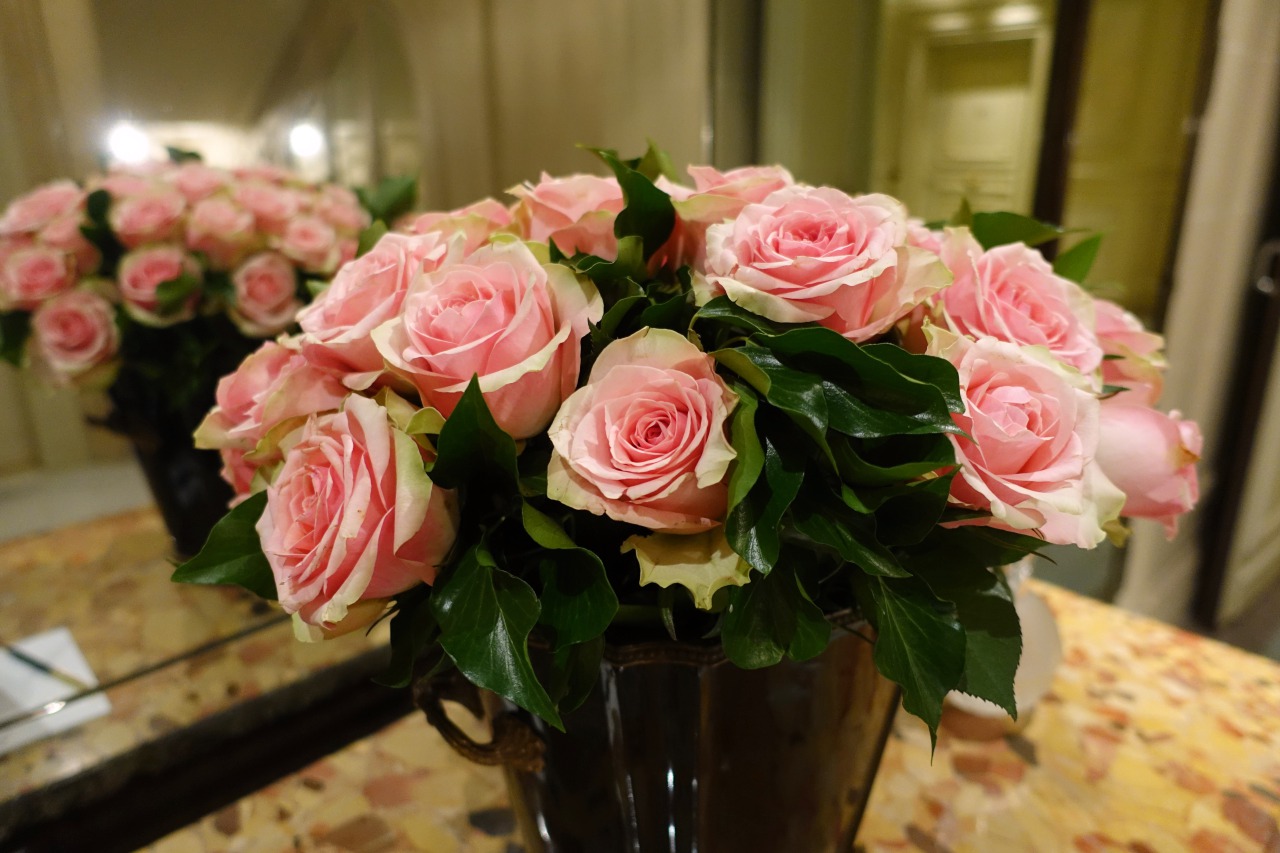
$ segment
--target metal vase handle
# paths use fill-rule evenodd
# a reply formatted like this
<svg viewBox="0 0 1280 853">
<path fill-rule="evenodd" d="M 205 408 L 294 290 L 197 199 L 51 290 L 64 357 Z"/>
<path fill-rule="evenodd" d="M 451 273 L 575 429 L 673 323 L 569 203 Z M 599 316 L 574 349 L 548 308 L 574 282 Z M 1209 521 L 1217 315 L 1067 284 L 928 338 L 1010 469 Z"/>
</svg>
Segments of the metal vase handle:
<svg viewBox="0 0 1280 853">
<path fill-rule="evenodd" d="M 419 678 L 413 686 L 414 703 L 424 714 L 428 723 L 438 731 L 446 743 L 459 755 L 474 763 L 486 766 L 506 765 L 522 772 L 539 773 L 544 769 L 546 744 L 524 720 L 509 712 L 497 715 L 491 722 L 492 736 L 490 743 L 478 743 L 456 725 L 448 716 L 442 704 L 446 700 L 458 702 L 479 719 L 483 719 L 485 714 L 478 690 L 455 669 L 435 676 Z"/>
</svg>

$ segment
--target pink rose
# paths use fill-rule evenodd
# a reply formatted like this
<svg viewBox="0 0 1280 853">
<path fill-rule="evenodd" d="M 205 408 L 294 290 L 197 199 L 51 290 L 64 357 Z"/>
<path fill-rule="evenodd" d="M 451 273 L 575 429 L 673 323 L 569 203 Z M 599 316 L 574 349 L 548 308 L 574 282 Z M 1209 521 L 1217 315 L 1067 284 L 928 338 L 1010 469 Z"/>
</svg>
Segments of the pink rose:
<svg viewBox="0 0 1280 853">
<path fill-rule="evenodd" d="M 569 506 L 655 530 L 676 533 L 693 533 L 714 528 L 723 521 L 727 502 L 726 471 L 736 455 L 727 438 L 725 423 L 738 398 L 715 372 L 714 360 L 676 332 L 647 328 L 627 338 L 608 344 L 595 363 L 587 382 L 563 403 L 548 432 L 554 448 L 548 471 L 547 496 Z"/>
<path fill-rule="evenodd" d="M 114 200 L 130 196 L 143 194 L 154 187 L 153 180 L 139 173 L 120 171 L 114 171 L 92 183 L 93 189 L 105 189 Z"/>
<path fill-rule="evenodd" d="M 70 288 L 75 280 L 75 271 L 68 255 L 55 249 L 38 246 L 29 246 L 7 254 L 0 275 L 0 300 L 8 310 L 33 310 L 45 301 Z"/>
<path fill-rule="evenodd" d="M 253 214 L 224 197 L 214 197 L 196 202 L 187 221 L 186 232 L 187 245 L 190 250 L 202 252 L 206 257 L 212 269 L 225 270 L 235 266 L 252 248 L 257 236 Z"/>
<path fill-rule="evenodd" d="M 144 244 L 166 241 L 177 236 L 181 233 L 183 215 L 186 209 L 186 202 L 182 195 L 175 190 L 154 186 L 145 192 L 116 199 L 111 206 L 108 217 L 110 225 L 122 244 L 129 248 L 135 248 Z"/>
<path fill-rule="evenodd" d="M 246 451 L 234 449 L 223 449 L 218 452 L 223 462 L 223 466 L 220 471 L 220 475 L 232 488 L 234 495 L 233 499 L 229 502 L 229 506 L 234 507 L 250 496 L 253 490 L 255 475 L 258 471 L 258 467 L 246 461 Z"/>
<path fill-rule="evenodd" d="M 119 330 L 116 323 L 114 307 L 104 298 L 88 290 L 77 290 L 64 293 L 43 304 L 32 316 L 32 331 L 35 349 L 42 363 L 48 367 L 59 384 L 67 384 L 110 362 L 119 350 Z"/>
<path fill-rule="evenodd" d="M 273 342 L 267 342 L 245 359 L 235 371 L 219 380 L 215 396 L 216 404 L 194 433 L 195 446 L 202 449 L 216 449 L 224 452 L 224 477 L 240 495 L 248 493 L 257 470 L 280 461 L 279 439 L 296 428 L 309 416 L 340 409 L 347 392 L 338 379 L 312 366 L 299 353 Z"/>
<path fill-rule="evenodd" d="M 277 243 L 277 248 L 286 256 L 297 262 L 303 269 L 313 273 L 330 274 L 336 269 L 341 254 L 334 228 L 322 219 L 312 216 L 303 215 L 295 217 L 289 221 Z"/>
<path fill-rule="evenodd" d="M 373 340 L 389 368 L 415 385 L 424 403 L 449 416 L 473 375 L 478 375 L 482 392 L 498 426 L 519 440 L 540 433 L 578 382 L 581 342 L 589 330 L 587 323 L 601 319 L 604 303 L 593 285 L 561 264 L 541 264 L 523 242 L 513 241 L 486 247 L 466 258 L 424 274 L 412 285 L 398 316 L 373 331 Z"/>
<path fill-rule="evenodd" d="M 949 229 L 940 255 L 954 276 L 953 284 L 942 292 L 940 299 L 948 326 L 954 331 L 974 337 L 988 336 L 1019 345 L 1043 346 L 1066 363 L 1087 374 L 1094 372 L 1102 361 L 1102 350 L 1093 331 L 1092 298 L 1073 282 L 1054 274 L 1052 268 L 1039 252 L 1020 243 L 998 246 L 985 252 L 968 229 Z"/>
<path fill-rule="evenodd" d="M 952 481 L 951 498 L 956 503 L 993 513 L 996 525 L 1016 530 L 1038 529 L 1048 542 L 1091 548 L 1105 538 L 1105 527 L 1116 519 L 1124 499 L 1093 461 L 1098 445 L 1098 403 L 1085 378 L 1042 351 L 985 337 L 974 341 L 941 329 L 931 327 L 929 353 L 949 360 L 957 369 L 966 412 L 952 416 L 966 435 L 950 436 L 960 468 Z"/>
<path fill-rule="evenodd" d="M 403 229 L 412 234 L 422 234 L 432 232 L 450 233 L 459 232 L 465 235 L 464 254 L 470 254 L 486 244 L 492 235 L 510 227 L 513 223 L 510 211 L 494 199 L 487 198 L 479 202 L 446 213 L 438 212 L 429 212 L 418 215 Z"/>
<path fill-rule="evenodd" d="M 1104 299 L 1095 299 L 1096 335 L 1106 358 L 1102 362 L 1102 376 L 1104 384 L 1126 388 L 1114 399 L 1153 407 L 1163 391 L 1163 373 L 1165 362 L 1162 354 L 1163 340 L 1160 335 L 1147 332 L 1138 318 L 1115 303 Z"/>
<path fill-rule="evenodd" d="M 933 254 L 907 246 L 906 212 L 900 203 L 884 195 L 849 196 L 835 189 L 794 186 L 775 192 L 762 203 L 747 205 L 734 221 L 713 225 L 707 231 L 706 279 L 695 284 L 695 293 L 701 305 L 722 294 L 746 309 L 776 321 L 787 323 L 818 322 L 854 341 L 864 341 L 882 333 L 948 282 L 947 271 Z"/>
<path fill-rule="evenodd" d="M 96 247 L 86 239 L 80 229 L 83 220 L 81 211 L 77 210 L 54 219 L 38 233 L 38 241 L 44 245 L 73 256 L 77 275 L 82 276 L 89 275 L 96 271 L 101 260 L 100 254 Z"/>
<path fill-rule="evenodd" d="M 617 241 L 613 229 L 616 216 L 624 208 L 624 197 L 616 179 L 583 174 L 554 178 L 544 173 L 536 186 L 526 182 L 507 191 L 519 199 L 512 212 L 516 232 L 526 239 L 538 242 L 554 241 L 558 248 L 567 255 L 583 252 L 609 260 L 617 258 Z"/>
<path fill-rule="evenodd" d="M 698 269 L 704 267 L 706 251 L 706 231 L 709 226 L 733 219 L 749 204 L 762 202 L 772 193 L 795 183 L 790 173 L 780 166 L 752 166 L 735 169 L 723 173 L 710 166 L 689 166 L 688 171 L 695 184 L 693 189 L 672 183 L 661 176 L 654 184 L 672 197 L 678 218 L 672 237 L 660 252 L 667 266 L 675 267 L 687 262 Z"/>
<path fill-rule="evenodd" d="M 74 182 L 64 180 L 47 184 L 14 200 L 0 218 L 0 236 L 34 233 L 59 217 L 79 209 L 87 194 Z"/>
<path fill-rule="evenodd" d="M 258 181 L 252 181 L 240 184 L 233 189 L 233 197 L 235 202 L 252 213 L 259 229 L 271 234 L 281 234 L 289 220 L 298 214 L 300 206 L 299 194 L 293 190 Z"/>
<path fill-rule="evenodd" d="M 1202 450 L 1203 439 L 1196 422 L 1182 419 L 1177 411 L 1166 414 L 1145 406 L 1117 399 L 1103 401 L 1100 419 L 1101 438 L 1097 458 L 1102 470 L 1126 495 L 1122 515 L 1161 521 L 1170 540 L 1176 534 L 1178 517 L 1193 508 L 1199 496 L 1196 463 Z"/>
<path fill-rule="evenodd" d="M 268 337 L 283 331 L 293 323 L 302 303 L 297 297 L 297 279 L 294 266 L 283 256 L 274 252 L 261 252 L 251 257 L 235 270 L 232 279 L 235 295 L 234 303 L 229 312 L 231 318 L 241 332 L 250 337 Z"/>
<path fill-rule="evenodd" d="M 251 181 L 268 184 L 284 184 L 292 178 L 291 172 L 279 166 L 268 164 L 258 164 L 234 169 L 232 173 L 237 180 L 244 181 Z"/>
<path fill-rule="evenodd" d="M 918 247 L 939 255 L 941 254 L 943 242 L 946 236 L 945 231 L 937 230 L 930 230 L 921 219 L 914 217 L 908 220 L 908 245 Z"/>
<path fill-rule="evenodd" d="M 344 187 L 328 184 L 323 186 L 313 198 L 312 211 L 318 216 L 327 222 L 340 232 L 351 234 L 359 233 L 370 224 L 369 214 L 361 207 L 355 194 Z"/>
<path fill-rule="evenodd" d="M 168 245 L 156 245 L 133 250 L 122 257 L 117 275 L 120 292 L 126 312 L 141 324 L 158 327 L 168 326 L 193 318 L 200 295 L 198 291 L 192 293 L 185 303 L 172 310 L 162 311 L 156 292 L 162 283 L 176 279 L 184 275 L 199 276 L 200 271 L 195 259 L 178 246 Z"/>
<path fill-rule="evenodd" d="M 282 468 L 267 492 L 267 504 L 257 526 L 266 558 L 272 568 L 281 605 L 302 624 L 333 630 L 357 602 L 389 598 L 422 582 L 432 583 L 456 536 L 457 510 L 453 493 L 435 487 L 425 472 L 421 447 L 408 436 L 392 427 L 386 410 L 371 399 L 352 394 L 341 413 L 310 418 L 290 439 Z"/>
<path fill-rule="evenodd" d="M 398 314 L 411 280 L 419 273 L 435 269 L 448 260 L 450 242 L 439 233 L 411 236 L 390 233 L 383 236 L 370 251 L 339 269 L 331 285 L 297 316 L 297 320 L 304 333 L 301 342 L 302 351 L 315 363 L 344 376 L 348 386 L 360 390 L 368 388 L 384 368 L 383 359 L 370 337 L 372 330 Z"/>
<path fill-rule="evenodd" d="M 222 170 L 209 167 L 197 162 L 185 162 L 171 169 L 165 177 L 188 202 L 193 205 L 217 192 L 229 183 L 231 177 Z"/>
</svg>

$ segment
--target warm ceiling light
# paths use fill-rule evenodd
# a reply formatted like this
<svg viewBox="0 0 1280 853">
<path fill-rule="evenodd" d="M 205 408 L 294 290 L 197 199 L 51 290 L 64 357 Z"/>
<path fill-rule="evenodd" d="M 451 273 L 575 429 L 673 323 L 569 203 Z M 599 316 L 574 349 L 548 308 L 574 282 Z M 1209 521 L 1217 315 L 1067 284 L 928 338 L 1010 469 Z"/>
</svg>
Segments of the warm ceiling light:
<svg viewBox="0 0 1280 853">
<path fill-rule="evenodd" d="M 106 141 L 108 151 L 115 160 L 128 164 L 135 164 L 143 162 L 149 158 L 151 151 L 151 142 L 144 132 L 134 125 L 127 122 L 117 122 L 107 134 Z"/>
<path fill-rule="evenodd" d="M 320 154 L 324 146 L 324 138 L 321 132 L 313 123 L 299 123 L 292 128 L 289 133 L 289 147 L 293 154 L 300 158 L 310 158 Z"/>
</svg>

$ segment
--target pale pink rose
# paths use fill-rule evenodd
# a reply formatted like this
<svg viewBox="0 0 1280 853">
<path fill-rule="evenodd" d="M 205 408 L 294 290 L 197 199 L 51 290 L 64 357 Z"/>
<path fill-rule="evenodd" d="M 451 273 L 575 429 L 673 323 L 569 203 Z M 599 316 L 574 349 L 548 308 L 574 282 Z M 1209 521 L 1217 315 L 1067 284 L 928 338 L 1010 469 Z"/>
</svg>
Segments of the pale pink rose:
<svg viewBox="0 0 1280 853">
<path fill-rule="evenodd" d="M 723 522 L 727 504 L 727 471 L 735 455 L 726 433 L 726 420 L 738 399 L 715 372 L 715 361 L 676 331 L 647 328 L 627 338 L 610 343 L 597 358 L 586 384 L 564 401 L 548 432 L 554 448 L 548 470 L 547 496 L 569 506 L 655 530 L 676 533 L 695 533 L 713 528 Z"/>
<path fill-rule="evenodd" d="M 170 170 L 165 177 L 189 203 L 193 205 L 217 192 L 230 183 L 230 175 L 222 170 L 206 166 L 201 163 L 188 161 L 180 164 Z"/>
<path fill-rule="evenodd" d="M 1200 496 L 1195 465 L 1202 451 L 1203 440 L 1196 422 L 1183 419 L 1177 411 L 1165 414 L 1148 406 L 1114 399 L 1102 402 L 1100 421 L 1101 437 L 1097 457 L 1102 470 L 1126 495 L 1123 516 L 1157 520 L 1164 525 L 1167 537 L 1171 539 L 1176 534 L 1178 517 L 1192 509 Z"/>
<path fill-rule="evenodd" d="M 775 191 L 794 185 L 794 180 L 787 170 L 779 166 L 751 166 L 738 168 L 723 173 L 710 166 L 688 166 L 688 172 L 696 185 L 692 188 L 676 184 L 660 176 L 654 185 L 671 196 L 677 215 L 677 222 L 667 243 L 658 253 L 662 258 L 661 265 L 674 268 L 687 263 L 698 269 L 704 268 L 706 253 L 706 231 L 709 226 L 733 219 L 749 204 L 761 202 Z"/>
<path fill-rule="evenodd" d="M 85 191 L 72 181 L 64 180 L 44 185 L 14 200 L 0 218 L 0 236 L 34 233 L 61 216 L 80 209 L 86 196 Z"/>
<path fill-rule="evenodd" d="M 258 164 L 249 166 L 236 168 L 232 172 L 233 176 L 239 181 L 251 181 L 269 184 L 283 184 L 289 181 L 293 176 L 287 169 L 271 164 Z"/>
<path fill-rule="evenodd" d="M 473 375 L 479 376 L 480 388 L 498 426 L 519 440 L 542 432 L 562 402 L 577 386 L 581 341 L 589 333 L 589 323 L 601 319 L 604 303 L 593 285 L 562 264 L 541 264 L 523 242 L 513 241 L 484 247 L 468 257 L 418 277 L 397 316 L 372 332 L 377 349 L 393 372 L 413 383 L 425 403 L 447 416 L 452 413 Z"/>
<path fill-rule="evenodd" d="M 183 215 L 186 210 L 186 201 L 180 193 L 174 190 L 158 186 L 154 186 L 143 193 L 118 198 L 113 201 L 108 216 L 109 224 L 122 244 L 128 248 L 169 240 L 181 234 Z"/>
<path fill-rule="evenodd" d="M 398 314 L 411 280 L 419 273 L 436 269 L 448 260 L 451 245 L 444 235 L 436 233 L 414 236 L 391 233 L 385 235 L 365 254 L 340 268 L 330 286 L 297 315 L 303 334 L 300 346 L 309 359 L 329 370 L 343 375 L 349 387 L 362 390 L 370 385 L 383 370 L 384 362 L 370 336 L 372 330 Z"/>
<path fill-rule="evenodd" d="M 938 255 L 942 252 L 943 242 L 946 236 L 945 231 L 928 229 L 922 219 L 913 217 L 908 220 L 908 236 L 907 241 L 909 245 L 924 249 Z"/>
<path fill-rule="evenodd" d="M 71 287 L 75 280 L 75 270 L 70 257 L 65 253 L 51 248 L 39 246 L 26 246 L 6 255 L 0 275 L 0 300 L 7 310 L 33 310 L 46 301 Z"/>
<path fill-rule="evenodd" d="M 695 281 L 695 294 L 700 305 L 722 294 L 747 310 L 782 323 L 817 322 L 855 341 L 864 341 L 887 331 L 894 323 L 947 284 L 950 276 L 935 255 L 907 245 L 907 216 L 901 204 L 886 195 L 849 196 L 835 189 L 795 186 L 774 192 L 763 203 L 747 205 L 734 221 L 713 225 L 707 231 L 706 280 Z"/>
<path fill-rule="evenodd" d="M 938 328 L 930 328 L 929 354 L 948 359 L 957 369 L 966 412 L 952 416 L 965 435 L 950 437 L 960 467 L 952 482 L 951 497 L 956 504 L 991 512 L 997 526 L 1026 531 L 1036 529 L 1048 542 L 1092 548 L 1106 536 L 1104 527 L 1116 519 L 1124 498 L 1102 474 L 1095 462 L 1099 436 L 1099 405 L 1085 378 L 1039 349 L 1019 346 L 988 337 L 973 340 Z"/>
<path fill-rule="evenodd" d="M 154 181 L 144 175 L 132 172 L 114 171 L 93 182 L 92 189 L 105 189 L 114 200 L 145 193 L 154 187 Z"/>
<path fill-rule="evenodd" d="M 513 223 L 518 234 L 526 239 L 538 242 L 553 242 L 566 256 L 582 252 L 610 260 L 617 258 L 617 240 L 614 234 L 614 221 L 624 206 L 623 192 L 615 178 L 581 174 L 558 178 L 543 173 L 537 186 L 527 182 L 507 190 L 519 200 L 512 211 Z"/>
<path fill-rule="evenodd" d="M 101 256 L 97 248 L 85 238 L 80 229 L 83 222 L 83 213 L 77 210 L 55 219 L 43 228 L 38 235 L 39 242 L 48 247 L 70 254 L 74 259 L 77 276 L 90 275 L 97 270 L 101 260 Z"/>
<path fill-rule="evenodd" d="M 428 212 L 417 215 L 403 229 L 409 233 L 420 234 L 432 232 L 450 233 L 459 232 L 465 235 L 464 254 L 470 254 L 488 242 L 491 236 L 512 226 L 512 217 L 510 211 L 494 199 L 487 198 L 473 204 L 448 212 Z"/>
<path fill-rule="evenodd" d="M 294 266 L 282 255 L 269 251 L 255 254 L 236 269 L 232 277 L 235 296 L 229 315 L 241 332 L 250 337 L 270 337 L 283 331 L 293 323 L 302 303 L 297 297 L 297 279 Z"/>
<path fill-rule="evenodd" d="M 269 432 L 283 423 L 310 415 L 339 409 L 348 392 L 336 378 L 316 368 L 297 352 L 276 342 L 268 341 L 242 361 L 235 371 L 219 380 L 215 395 L 216 404 L 196 431 L 196 446 L 205 449 L 236 448 L 250 453 Z"/>
<path fill-rule="evenodd" d="M 289 440 L 284 463 L 273 484 L 267 488 L 267 504 L 257 526 L 264 552 L 274 574 L 280 604 L 303 624 L 333 630 L 359 601 L 388 598 L 421 583 L 432 583 L 455 540 L 458 514 L 453 493 L 434 487 L 424 468 L 423 451 L 413 439 L 391 426 L 386 409 L 370 399 L 352 394 L 341 413 L 310 418 Z"/>
<path fill-rule="evenodd" d="M 1165 363 L 1162 352 L 1164 340 L 1160 335 L 1146 331 L 1138 318 L 1115 303 L 1104 299 L 1095 299 L 1096 335 L 1106 358 L 1102 362 L 1102 379 L 1105 384 L 1127 389 L 1116 394 L 1114 400 L 1151 406 L 1157 402 L 1162 393 Z"/>
<path fill-rule="evenodd" d="M 1103 354 L 1093 329 L 1093 299 L 1075 283 L 1054 274 L 1051 266 L 1039 252 L 1020 243 L 1000 246 L 984 251 L 966 228 L 948 229 L 941 256 L 955 278 L 951 286 L 942 292 L 940 299 L 948 326 L 954 331 L 974 337 L 988 336 L 1019 345 L 1044 346 L 1058 358 L 1085 374 L 1092 374 L 1101 363 Z"/>
<path fill-rule="evenodd" d="M 291 218 L 298 214 L 300 207 L 299 194 L 294 190 L 258 181 L 252 181 L 237 185 L 233 191 L 233 197 L 236 203 L 253 213 L 258 228 L 270 234 L 281 234 Z"/>
<path fill-rule="evenodd" d="M 302 215 L 291 218 L 280 237 L 275 243 L 279 251 L 293 260 L 306 271 L 329 275 L 336 269 L 340 256 L 340 249 L 334 228 L 322 219 L 314 216 Z"/>
<path fill-rule="evenodd" d="M 227 198 L 219 196 L 196 202 L 187 221 L 186 230 L 186 240 L 188 249 L 204 253 L 211 269 L 224 270 L 232 268 L 251 251 L 258 236 L 253 214 Z"/>
<path fill-rule="evenodd" d="M 273 342 L 267 342 L 243 361 L 235 371 L 219 380 L 215 396 L 216 404 L 194 433 L 195 446 L 202 449 L 216 449 L 223 452 L 224 477 L 238 495 L 248 494 L 258 471 L 282 460 L 278 441 L 312 415 L 339 410 L 348 392 L 337 378 L 314 367 L 299 353 Z"/>
<path fill-rule="evenodd" d="M 174 310 L 162 311 L 157 296 L 157 290 L 162 283 L 187 275 L 199 277 L 200 269 L 194 258 L 177 245 L 157 245 L 139 248 L 125 254 L 120 261 L 117 278 L 121 296 L 126 312 L 141 324 L 158 327 L 168 326 L 193 318 L 200 295 L 198 288 L 185 302 Z"/>
<path fill-rule="evenodd" d="M 55 297 L 36 310 L 32 318 L 32 333 L 35 351 L 40 360 L 50 371 L 58 384 L 68 384 L 111 362 L 118 352 L 120 339 L 114 308 L 106 299 L 88 290 L 73 290 Z"/>
<path fill-rule="evenodd" d="M 363 209 L 354 193 L 344 187 L 328 184 L 322 187 L 312 198 L 312 211 L 341 233 L 350 234 L 357 234 L 370 224 L 369 214 Z"/>
</svg>

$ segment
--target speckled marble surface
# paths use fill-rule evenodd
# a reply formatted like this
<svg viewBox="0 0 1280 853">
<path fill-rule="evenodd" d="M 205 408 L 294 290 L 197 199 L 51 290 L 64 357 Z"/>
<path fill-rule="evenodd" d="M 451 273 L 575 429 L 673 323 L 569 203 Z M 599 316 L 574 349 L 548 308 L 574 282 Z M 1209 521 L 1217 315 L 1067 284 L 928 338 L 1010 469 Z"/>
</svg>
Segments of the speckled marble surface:
<svg viewBox="0 0 1280 853">
<path fill-rule="evenodd" d="M 1033 583 L 1032 590 L 1047 600 L 1058 620 L 1066 654 L 1051 691 L 1019 733 L 989 741 L 963 740 L 944 730 L 931 763 L 927 732 L 911 717 L 899 713 L 857 844 L 868 853 L 895 851 L 1011 853 L 1025 851 L 1234 853 L 1240 851 L 1280 852 L 1280 665 L 1045 585 Z M 432 851 L 518 852 L 499 770 L 472 766 L 455 757 L 424 721 L 413 715 L 154 844 L 155 853 L 231 851 Z"/>
<path fill-rule="evenodd" d="M 167 536 L 157 513 L 150 508 L 0 545 L 0 623 L 6 641 L 60 626 L 69 627 L 100 682 L 122 680 L 105 692 L 111 703 L 111 714 L 0 757 L 0 828 L 8 806 L 18 798 L 64 781 L 195 722 L 239 706 L 246 700 L 297 683 L 313 674 L 387 643 L 385 625 L 368 636 L 357 635 L 342 643 L 305 644 L 295 641 L 289 623 L 273 608 L 234 588 L 200 587 L 171 583 Z"/>
</svg>

